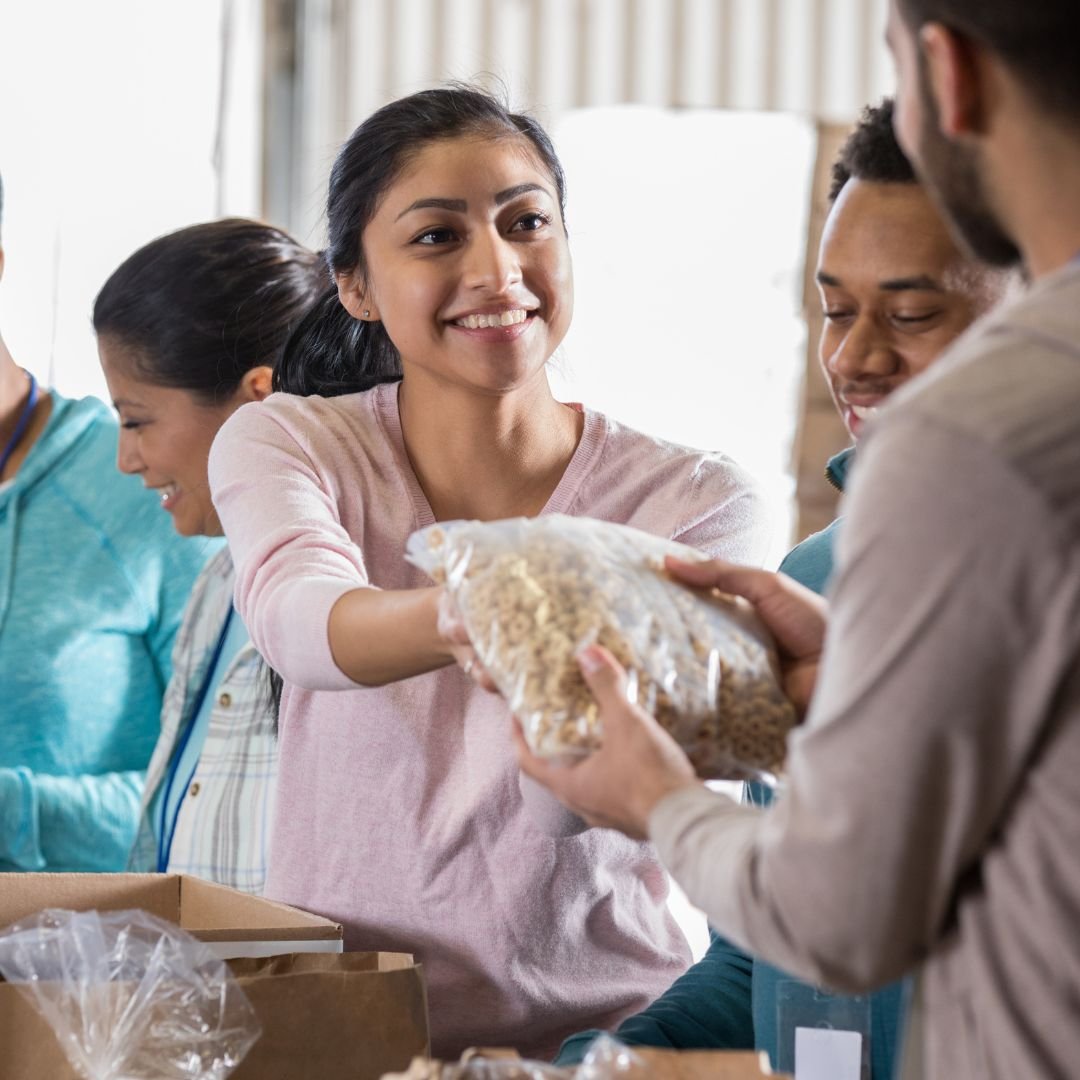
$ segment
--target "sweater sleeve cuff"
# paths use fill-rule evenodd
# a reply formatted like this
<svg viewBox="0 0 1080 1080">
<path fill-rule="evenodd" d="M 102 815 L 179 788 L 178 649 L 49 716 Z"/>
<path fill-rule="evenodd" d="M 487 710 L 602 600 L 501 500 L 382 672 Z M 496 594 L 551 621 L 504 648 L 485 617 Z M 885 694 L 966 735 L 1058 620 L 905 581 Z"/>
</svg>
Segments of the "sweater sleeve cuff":
<svg viewBox="0 0 1080 1080">
<path fill-rule="evenodd" d="M 32 782 L 32 775 L 27 768 L 0 768 L 0 861 L 5 861 L 24 871 L 38 871 L 45 869 L 46 861 L 40 846 L 40 833 L 37 803 Z"/>
<path fill-rule="evenodd" d="M 359 685 L 343 672 L 334 661 L 329 639 L 329 618 L 334 605 L 346 594 L 364 586 L 334 578 L 299 580 L 289 591 L 282 609 L 283 623 L 289 626 L 287 638 L 265 659 L 289 682 L 309 690 L 354 690 Z"/>
</svg>

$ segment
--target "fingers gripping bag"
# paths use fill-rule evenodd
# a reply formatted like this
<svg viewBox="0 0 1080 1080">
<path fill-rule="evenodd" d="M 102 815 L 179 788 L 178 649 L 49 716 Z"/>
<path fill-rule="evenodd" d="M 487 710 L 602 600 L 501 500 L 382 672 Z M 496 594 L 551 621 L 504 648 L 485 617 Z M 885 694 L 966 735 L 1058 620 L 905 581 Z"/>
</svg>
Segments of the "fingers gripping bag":
<svg viewBox="0 0 1080 1080">
<path fill-rule="evenodd" d="M 252 1006 L 225 964 L 208 947 L 178 927 L 140 910 L 75 912 L 57 909 L 42 912 L 0 931 L 0 974 L 28 997 L 49 1024 L 74 1071 L 87 1080 L 223 1080 L 237 1067 L 262 1031 Z"/>
<path fill-rule="evenodd" d="M 693 590 L 673 580 L 663 568 L 666 555 L 699 562 L 703 557 L 692 549 L 622 525 L 558 515 L 484 523 L 464 521 L 429 526 L 409 538 L 406 557 L 444 587 L 479 659 L 520 720 L 532 751 L 544 757 L 582 756 L 597 748 L 603 739 L 597 707 L 575 661 L 581 649 L 595 642 L 609 649 L 630 674 L 630 696 L 663 725 L 688 754 L 702 776 L 717 779 L 775 779 L 783 767 L 787 733 L 795 722 L 794 709 L 779 687 L 777 656 L 769 634 L 746 601 L 718 593 Z"/>
</svg>

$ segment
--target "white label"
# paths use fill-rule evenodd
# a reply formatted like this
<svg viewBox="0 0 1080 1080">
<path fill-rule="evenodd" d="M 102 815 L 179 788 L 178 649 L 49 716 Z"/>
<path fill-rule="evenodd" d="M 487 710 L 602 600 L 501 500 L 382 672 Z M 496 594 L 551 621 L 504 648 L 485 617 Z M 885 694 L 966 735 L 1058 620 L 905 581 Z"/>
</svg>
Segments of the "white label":
<svg viewBox="0 0 1080 1080">
<path fill-rule="evenodd" d="M 796 1027 L 795 1032 L 795 1080 L 860 1080 L 861 1073 L 862 1035 L 856 1032 L 814 1028 Z"/>
</svg>

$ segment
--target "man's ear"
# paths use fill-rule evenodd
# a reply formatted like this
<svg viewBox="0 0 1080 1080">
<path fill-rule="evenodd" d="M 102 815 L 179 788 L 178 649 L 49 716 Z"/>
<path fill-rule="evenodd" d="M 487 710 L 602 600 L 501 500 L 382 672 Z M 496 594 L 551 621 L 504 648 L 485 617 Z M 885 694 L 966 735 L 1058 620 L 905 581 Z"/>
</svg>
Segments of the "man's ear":
<svg viewBox="0 0 1080 1080">
<path fill-rule="evenodd" d="M 262 365 L 249 369 L 243 376 L 238 387 L 238 395 L 243 403 L 264 400 L 272 391 L 272 383 L 273 369 L 267 365 Z"/>
<path fill-rule="evenodd" d="M 983 134 L 990 79 L 989 59 L 983 50 L 969 39 L 940 23 L 928 23 L 919 31 L 919 43 L 925 60 L 930 89 L 936 103 L 941 133 L 950 139 Z"/>
<path fill-rule="evenodd" d="M 355 319 L 370 322 L 379 320 L 377 308 L 368 295 L 366 285 L 359 273 L 354 271 L 340 273 L 335 276 L 340 302 Z"/>
</svg>

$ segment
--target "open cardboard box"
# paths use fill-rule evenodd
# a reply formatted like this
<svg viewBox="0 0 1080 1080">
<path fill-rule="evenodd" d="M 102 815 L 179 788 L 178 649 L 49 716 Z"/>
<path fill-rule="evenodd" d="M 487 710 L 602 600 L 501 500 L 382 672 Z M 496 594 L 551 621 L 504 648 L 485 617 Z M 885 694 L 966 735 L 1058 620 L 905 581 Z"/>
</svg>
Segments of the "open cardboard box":
<svg viewBox="0 0 1080 1080">
<path fill-rule="evenodd" d="M 128 874 L 0 874 L 0 929 L 49 907 L 76 910 L 121 910 L 137 908 L 176 923 L 230 962 L 262 1025 L 263 1034 L 231 1077 L 235 1080 L 373 1080 L 429 1051 L 426 992 L 420 967 L 405 953 L 342 953 L 342 927 L 335 922 L 295 908 L 184 875 Z M 63 1054 L 50 1027 L 19 989 L 0 980 L 0 1079 L 10 1080 L 80 1080 Z"/>
<path fill-rule="evenodd" d="M 209 945 L 221 959 L 266 956 L 297 952 L 342 952 L 342 925 L 301 910 L 183 874 L 83 874 L 13 873 L 0 875 L 0 929 L 45 908 L 115 910 L 137 908 L 174 923 Z"/>
<path fill-rule="evenodd" d="M 658 1080 L 761 1080 L 768 1077 L 774 1080 L 790 1079 L 787 1074 L 778 1074 L 771 1071 L 766 1054 L 752 1051 L 680 1051 L 635 1047 L 633 1051 L 644 1060 L 649 1068 L 650 1074 Z"/>
<path fill-rule="evenodd" d="M 633 1045 L 630 1050 L 642 1061 L 650 1080 L 792 1080 L 787 1074 L 774 1073 L 770 1067 L 767 1053 L 754 1051 L 710 1051 L 700 1050 L 680 1051 Z M 390 1074 L 382 1080 L 468 1080 L 472 1077 L 500 1076 L 508 1080 L 517 1080 L 519 1073 L 512 1066 L 521 1059 L 515 1050 L 504 1048 L 475 1048 L 465 1051 L 459 1062 L 450 1064 L 430 1060 L 414 1059 L 407 1072 Z M 572 1080 L 579 1070 L 575 1065 L 559 1069 L 546 1065 L 543 1074 Z M 473 1066 L 474 1062 L 496 1063 L 492 1069 Z M 640 1075 L 640 1070 L 634 1070 L 630 1075 Z M 520 1076 L 532 1075 L 521 1070 Z"/>
</svg>

